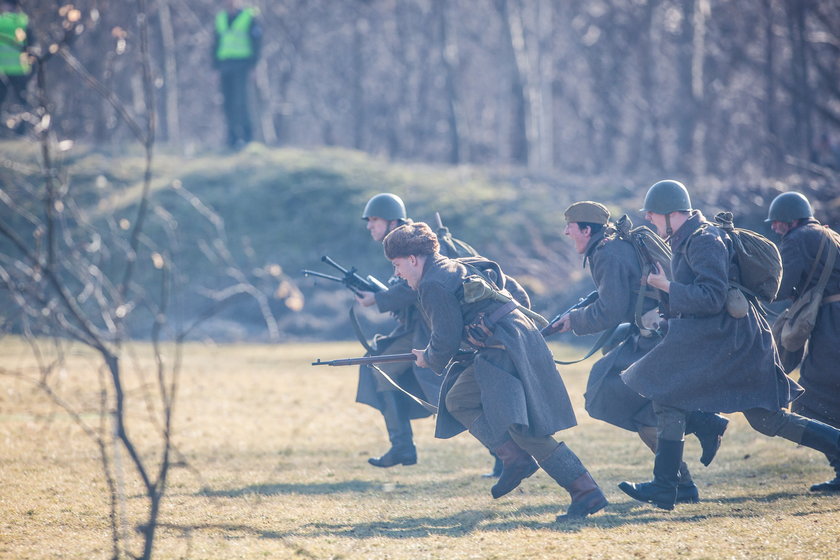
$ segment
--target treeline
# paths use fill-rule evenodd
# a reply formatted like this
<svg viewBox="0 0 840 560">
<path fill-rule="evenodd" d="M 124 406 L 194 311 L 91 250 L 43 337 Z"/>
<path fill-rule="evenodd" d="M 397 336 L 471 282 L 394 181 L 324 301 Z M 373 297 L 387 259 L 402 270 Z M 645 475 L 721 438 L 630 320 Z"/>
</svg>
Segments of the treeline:
<svg viewBox="0 0 840 560">
<path fill-rule="evenodd" d="M 263 56 L 256 69 L 254 96 L 258 138 L 267 145 L 340 146 L 403 160 L 463 164 L 524 166 L 532 170 L 614 175 L 747 178 L 786 175 L 793 169 L 826 174 L 840 165 L 840 77 L 838 73 L 840 3 L 793 0 L 563 0 L 254 0 L 264 29 Z M 129 109 L 142 107 L 144 83 L 137 61 L 141 54 L 140 19 L 146 21 L 156 99 L 156 140 L 186 154 L 222 146 L 224 134 L 216 76 L 210 62 L 214 14 L 224 3 L 214 0 L 79 0 L 75 2 L 22 0 L 43 52 L 55 51 L 45 64 L 55 131 L 61 136 L 108 146 L 129 140 L 131 134 L 105 96 L 90 94 L 96 87 L 129 102 Z"/>
</svg>

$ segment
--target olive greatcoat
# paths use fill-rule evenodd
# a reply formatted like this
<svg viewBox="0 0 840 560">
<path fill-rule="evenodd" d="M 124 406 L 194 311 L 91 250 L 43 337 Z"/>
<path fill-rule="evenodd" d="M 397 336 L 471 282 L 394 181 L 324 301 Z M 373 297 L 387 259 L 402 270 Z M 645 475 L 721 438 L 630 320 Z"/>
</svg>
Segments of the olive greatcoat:
<svg viewBox="0 0 840 560">
<path fill-rule="evenodd" d="M 775 411 L 785 406 L 801 394 L 802 388 L 784 374 L 768 324 L 752 305 L 744 318 L 732 318 L 725 309 L 728 278 L 737 276 L 732 257 L 731 242 L 724 232 L 706 221 L 700 212 L 695 210 L 688 219 L 669 239 L 673 254 L 669 302 L 671 317 L 668 322 L 668 330 L 661 342 L 621 375 L 627 385 L 658 403 L 686 410 L 699 410 L 707 412 L 735 412 L 758 408 Z"/>
<path fill-rule="evenodd" d="M 534 322 L 517 309 L 501 317 L 493 328 L 493 334 L 483 342 L 488 346 L 504 346 L 503 350 L 492 348 L 478 348 L 474 361 L 474 376 L 480 388 L 484 419 L 494 439 L 502 439 L 512 425 L 522 425 L 530 436 L 547 436 L 577 424 L 566 389 L 554 363 L 552 355 Z M 445 375 L 441 390 L 435 435 L 439 438 L 449 438 L 465 430 L 464 426 L 447 411 L 445 402 L 447 393 L 462 370 L 457 368 L 446 368 L 450 360 L 462 347 L 469 346 L 464 339 L 464 327 L 473 322 L 480 312 L 490 314 L 504 304 L 488 299 L 468 304 L 463 303 L 463 282 L 470 272 L 461 262 L 437 254 L 427 257 L 418 288 L 421 308 L 431 327 L 430 341 L 424 352 L 425 360 L 435 372 Z"/>
<path fill-rule="evenodd" d="M 804 415 L 815 418 L 836 426 L 840 426 L 840 301 L 822 305 L 817 316 L 816 323 L 808 342 L 806 354 L 801 364 L 799 382 L 805 389 L 805 394 L 794 404 L 794 410 Z M 822 226 L 815 218 L 801 220 L 800 224 L 782 237 L 780 248 L 784 270 L 783 279 L 777 299 L 787 299 L 816 286 L 826 263 L 828 253 L 826 249 L 840 252 L 840 235 Z M 824 291 L 824 297 L 840 293 L 840 254 L 838 254 Z M 809 284 L 805 285 L 816 257 L 821 241 L 824 237 L 828 240 Z"/>
<path fill-rule="evenodd" d="M 569 315 L 572 330 L 579 335 L 593 334 L 616 326 L 622 323 L 631 323 L 632 334 L 593 365 L 588 378 L 585 396 L 585 407 L 590 416 L 631 431 L 637 431 L 639 426 L 656 426 L 656 419 L 650 399 L 644 397 L 628 387 L 619 376 L 621 372 L 643 356 L 659 342 L 661 335 L 641 336 L 635 325 L 635 310 L 642 273 L 638 257 L 631 243 L 611 236 L 605 238 L 605 232 L 601 231 L 591 238 L 584 252 L 584 265 L 588 264 L 599 296 L 597 300 L 584 308 L 573 310 Z M 647 297 L 643 304 L 643 311 L 655 308 L 659 302 Z"/>
</svg>

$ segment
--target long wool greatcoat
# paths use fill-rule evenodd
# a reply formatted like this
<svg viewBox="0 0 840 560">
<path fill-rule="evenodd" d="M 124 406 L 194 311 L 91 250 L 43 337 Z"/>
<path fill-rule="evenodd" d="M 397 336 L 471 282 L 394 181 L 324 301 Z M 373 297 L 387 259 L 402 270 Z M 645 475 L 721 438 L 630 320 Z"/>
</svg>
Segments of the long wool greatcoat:
<svg viewBox="0 0 840 560">
<path fill-rule="evenodd" d="M 795 410 L 809 416 L 815 417 L 836 426 L 840 425 L 840 301 L 822 305 L 817 316 L 815 327 L 809 339 L 805 358 L 800 367 L 800 383 L 807 391 L 794 405 Z M 812 218 L 805 221 L 782 237 L 780 248 L 784 269 L 784 273 L 778 299 L 792 298 L 795 292 L 800 294 L 816 285 L 826 263 L 827 250 L 840 251 L 840 235 L 820 225 L 818 221 Z M 838 254 L 824 291 L 824 297 L 840 293 L 840 254 Z M 820 239 L 829 236 L 809 285 L 805 284 L 820 245 Z"/>
<path fill-rule="evenodd" d="M 655 402 L 686 410 L 699 410 L 707 412 L 734 412 L 757 408 L 775 411 L 791 402 L 802 392 L 802 388 L 784 374 L 767 322 L 751 306 L 748 315 L 739 319 L 732 318 L 724 308 L 732 264 L 731 243 L 725 233 L 707 222 L 699 211 L 693 211 L 688 220 L 669 240 L 673 251 L 672 272 L 669 299 L 671 318 L 668 323 L 668 330 L 661 343 L 621 374 L 626 384 Z"/>
<path fill-rule="evenodd" d="M 486 342 L 486 346 L 503 346 L 504 350 L 479 347 L 474 362 L 474 374 L 480 389 L 484 417 L 495 439 L 500 439 L 513 424 L 524 425 L 531 436 L 546 436 L 577 424 L 566 389 L 553 361 L 552 355 L 534 322 L 516 309 L 500 318 Z M 436 254 L 427 259 L 418 288 L 421 307 L 431 326 L 430 341 L 424 352 L 425 359 L 434 371 L 440 374 L 446 373 L 441 390 L 435 436 L 439 438 L 450 438 L 466 429 L 446 410 L 445 397 L 461 370 L 446 367 L 452 357 L 467 344 L 463 339 L 465 326 L 471 323 L 479 312 L 490 314 L 503 304 L 489 299 L 465 305 L 462 301 L 464 280 L 469 273 L 466 267 L 459 262 Z"/>
<path fill-rule="evenodd" d="M 635 323 L 635 309 L 642 272 L 635 250 L 629 242 L 612 237 L 605 238 L 604 233 L 599 231 L 590 241 L 584 253 L 584 263 L 588 262 L 599 297 L 594 303 L 570 313 L 570 320 L 573 331 L 579 335 L 597 333 L 624 323 Z M 639 426 L 656 426 L 656 419 L 649 399 L 640 395 L 625 384 L 618 374 L 644 355 L 660 341 L 660 335 L 642 337 L 634 326 L 633 334 L 595 363 L 590 371 L 585 394 L 585 407 L 590 416 L 631 431 L 637 431 Z M 657 306 L 656 301 L 646 297 L 643 310 L 647 311 Z"/>
<path fill-rule="evenodd" d="M 429 330 L 420 313 L 417 292 L 408 286 L 404 280 L 393 277 L 389 281 L 389 289 L 375 294 L 376 306 L 381 313 L 391 312 L 397 321 L 397 325 L 388 335 L 378 338 L 376 344 L 376 354 L 407 353 L 411 348 L 425 348 L 429 338 Z M 442 378 L 429 369 L 406 363 L 405 373 L 392 377 L 403 388 L 429 403 L 436 403 L 439 396 Z M 369 366 L 360 366 L 356 401 L 373 407 L 381 411 L 383 406 L 377 391 L 376 372 Z M 410 418 L 421 418 L 429 416 L 430 412 L 405 395 L 399 393 L 397 397 L 405 403 Z"/>
</svg>

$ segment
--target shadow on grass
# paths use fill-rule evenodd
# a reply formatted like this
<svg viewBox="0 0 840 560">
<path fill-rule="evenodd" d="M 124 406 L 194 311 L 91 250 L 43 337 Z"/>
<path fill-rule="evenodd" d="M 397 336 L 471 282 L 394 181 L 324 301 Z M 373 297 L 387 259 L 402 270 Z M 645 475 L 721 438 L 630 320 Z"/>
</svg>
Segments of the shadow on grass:
<svg viewBox="0 0 840 560">
<path fill-rule="evenodd" d="M 365 493 L 381 489 L 383 484 L 368 481 L 354 480 L 340 482 L 328 483 L 282 484 L 261 484 L 251 485 L 236 489 L 216 490 L 204 488 L 197 495 L 211 497 L 239 497 L 249 495 L 269 496 L 298 494 L 303 495 L 322 495 L 344 493 Z"/>
</svg>

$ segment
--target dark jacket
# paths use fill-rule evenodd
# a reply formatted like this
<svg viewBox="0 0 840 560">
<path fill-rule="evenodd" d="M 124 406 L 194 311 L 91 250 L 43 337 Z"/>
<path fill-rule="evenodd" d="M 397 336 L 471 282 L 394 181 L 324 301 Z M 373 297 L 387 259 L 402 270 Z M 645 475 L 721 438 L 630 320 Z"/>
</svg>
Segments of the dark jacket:
<svg viewBox="0 0 840 560">
<path fill-rule="evenodd" d="M 492 328 L 493 333 L 484 343 L 488 346 L 500 346 L 505 349 L 478 348 L 474 363 L 476 380 L 481 388 L 481 397 L 484 417 L 495 437 L 501 438 L 513 424 L 525 425 L 532 436 L 545 436 L 576 425 L 575 416 L 563 382 L 556 369 L 552 355 L 534 322 L 517 309 L 503 316 Z M 435 254 L 427 259 L 418 290 L 422 309 L 431 327 L 431 336 L 424 355 L 433 370 L 440 374 L 446 373 L 441 391 L 435 437 L 444 438 L 452 437 L 466 429 L 446 410 L 445 397 L 461 370 L 446 369 L 452 357 L 468 344 L 464 339 L 464 329 L 481 313 L 491 314 L 503 304 L 490 299 L 467 304 L 463 302 L 463 281 L 470 272 L 461 262 Z"/>
<path fill-rule="evenodd" d="M 661 343 L 621 374 L 627 385 L 655 402 L 687 410 L 699 410 L 709 412 L 733 412 L 759 408 L 775 411 L 795 399 L 802 391 L 800 386 L 784 375 L 768 324 L 752 305 L 746 317 L 734 319 L 724 310 L 732 263 L 731 242 L 721 230 L 706 221 L 699 211 L 693 211 L 689 219 L 669 240 L 673 254 L 669 304 L 672 317 L 668 322 L 668 330 Z"/>
<path fill-rule="evenodd" d="M 822 305 L 817 316 L 816 323 L 808 342 L 806 355 L 800 367 L 800 383 L 805 389 L 805 393 L 794 405 L 794 409 L 808 416 L 814 416 L 835 425 L 840 424 L 840 338 L 840 301 Z M 780 246 L 784 272 L 778 299 L 792 298 L 796 294 L 800 294 L 816 285 L 825 265 L 828 253 L 826 249 L 840 252 L 840 235 L 824 227 L 816 219 L 807 219 L 783 236 Z M 840 254 L 838 254 L 824 292 L 824 297 L 840 293 Z M 809 285 L 804 285 L 817 254 L 821 239 L 827 236 L 827 241 Z"/>
<path fill-rule="evenodd" d="M 584 253 L 584 262 L 588 263 L 599 298 L 587 307 L 570 312 L 570 320 L 572 328 L 576 334 L 592 334 L 614 327 L 622 323 L 631 323 L 631 335 L 594 364 L 589 375 L 585 395 L 585 407 L 590 416 L 628 430 L 635 431 L 641 426 L 656 426 L 656 420 L 649 400 L 626 386 L 619 376 L 620 372 L 642 357 L 660 341 L 660 335 L 642 337 L 635 325 L 635 310 L 642 273 L 641 266 L 635 250 L 629 242 L 612 237 L 605 237 L 603 231 L 591 239 Z M 657 301 L 647 298 L 643 301 L 643 312 L 656 307 Z"/>
</svg>

